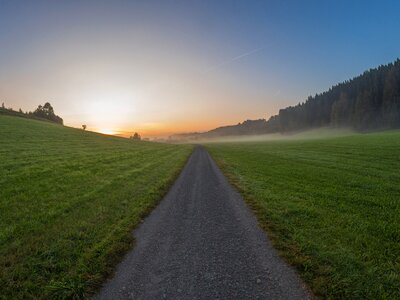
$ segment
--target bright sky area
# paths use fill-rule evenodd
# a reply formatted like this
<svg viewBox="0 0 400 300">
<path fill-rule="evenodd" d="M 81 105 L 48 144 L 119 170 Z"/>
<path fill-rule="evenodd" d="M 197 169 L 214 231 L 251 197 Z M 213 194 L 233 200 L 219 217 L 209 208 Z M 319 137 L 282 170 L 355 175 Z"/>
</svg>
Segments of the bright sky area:
<svg viewBox="0 0 400 300">
<path fill-rule="evenodd" d="M 15 109 L 31 110 L 48 100 L 67 126 L 79 127 L 87 123 L 88 129 L 113 134 L 128 134 L 137 131 L 148 137 L 165 136 L 174 133 L 209 130 L 218 126 L 238 123 L 247 119 L 269 118 L 282 108 L 305 100 L 308 95 L 323 91 L 335 84 L 359 74 L 369 68 L 394 61 L 400 55 L 400 1 L 146 1 L 0 1 L 0 101 Z"/>
</svg>

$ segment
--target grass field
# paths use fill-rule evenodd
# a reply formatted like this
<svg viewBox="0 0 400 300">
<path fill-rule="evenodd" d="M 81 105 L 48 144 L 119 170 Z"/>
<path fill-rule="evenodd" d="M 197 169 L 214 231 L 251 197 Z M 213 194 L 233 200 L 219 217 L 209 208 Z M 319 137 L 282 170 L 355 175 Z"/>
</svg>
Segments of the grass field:
<svg viewBox="0 0 400 300">
<path fill-rule="evenodd" d="M 180 171 L 191 151 L 191 146 L 136 142 L 126 139 L 105 136 L 44 122 L 0 115 L 0 298 L 17 299 L 58 297 L 63 298 L 82 298 L 86 293 L 94 290 L 111 271 L 116 262 L 132 243 L 131 231 L 161 198 Z"/>
<path fill-rule="evenodd" d="M 303 278 L 307 281 L 318 296 L 335 299 L 400 299 L 400 131 L 370 134 L 350 134 L 340 137 L 236 143 L 207 144 L 207 148 L 228 177 L 238 188 L 255 211 L 261 224 L 268 232 L 275 245 L 286 259 L 298 268 Z"/>
</svg>

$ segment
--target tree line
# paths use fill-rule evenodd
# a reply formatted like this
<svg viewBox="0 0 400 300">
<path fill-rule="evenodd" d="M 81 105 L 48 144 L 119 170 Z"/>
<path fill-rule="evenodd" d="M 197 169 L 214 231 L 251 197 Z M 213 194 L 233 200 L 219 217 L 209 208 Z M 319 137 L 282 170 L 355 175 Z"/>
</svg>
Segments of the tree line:
<svg viewBox="0 0 400 300">
<path fill-rule="evenodd" d="M 340 127 L 348 127 L 362 131 L 381 129 L 387 129 L 400 128 L 400 58 L 393 63 L 380 66 L 377 68 L 366 71 L 361 75 L 331 87 L 328 91 L 308 97 L 307 101 L 280 110 L 278 115 L 271 117 L 267 122 L 266 132 L 287 132 L 308 129 L 325 126 Z"/>
<path fill-rule="evenodd" d="M 2 105 L 0 109 L 0 114 L 4 114 L 29 118 L 49 121 L 63 125 L 63 119 L 59 116 L 55 114 L 54 109 L 50 103 L 46 102 L 43 106 L 41 105 L 38 106 L 35 111 L 31 112 L 24 112 L 20 109 L 17 111 L 13 110 L 13 108 L 6 108 L 4 103 L 2 103 Z"/>
<path fill-rule="evenodd" d="M 285 133 L 321 127 L 346 127 L 361 131 L 365 131 L 400 128 L 400 58 L 394 62 L 369 70 L 354 78 L 331 87 L 328 91 L 308 97 L 306 101 L 280 110 L 278 114 L 270 117 L 268 121 L 264 119 L 256 120 L 248 120 L 236 125 L 221 127 L 202 133 L 193 133 L 181 135 L 174 135 L 169 138 L 173 140 L 195 140 L 203 138 L 213 138 L 223 136 L 246 135 L 272 133 Z"/>
</svg>

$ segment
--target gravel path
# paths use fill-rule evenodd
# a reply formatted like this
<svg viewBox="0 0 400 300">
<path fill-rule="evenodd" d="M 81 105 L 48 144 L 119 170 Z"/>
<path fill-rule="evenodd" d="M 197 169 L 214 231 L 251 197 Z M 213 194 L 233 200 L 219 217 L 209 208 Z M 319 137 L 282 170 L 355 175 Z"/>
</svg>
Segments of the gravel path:
<svg viewBox="0 0 400 300">
<path fill-rule="evenodd" d="M 134 233 L 136 244 L 134 248 L 119 265 L 113 278 L 104 285 L 97 297 L 99 299 L 305 299 L 310 298 L 306 289 L 292 268 L 286 265 L 279 257 L 264 233 L 258 226 L 255 217 L 246 206 L 241 197 L 228 182 L 208 153 L 203 147 L 197 147 L 176 182 L 157 208 L 145 220 Z"/>
</svg>

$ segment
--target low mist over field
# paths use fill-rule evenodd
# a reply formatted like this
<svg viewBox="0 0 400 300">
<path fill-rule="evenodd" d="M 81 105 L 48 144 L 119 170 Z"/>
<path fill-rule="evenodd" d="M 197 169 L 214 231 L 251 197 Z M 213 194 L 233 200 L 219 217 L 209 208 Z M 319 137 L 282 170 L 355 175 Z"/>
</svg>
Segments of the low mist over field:
<svg viewBox="0 0 400 300">
<path fill-rule="evenodd" d="M 238 135 L 215 137 L 204 137 L 198 136 L 180 137 L 172 137 L 166 141 L 173 143 L 193 143 L 197 144 L 208 143 L 240 142 L 258 142 L 294 140 L 321 139 L 325 139 L 343 136 L 354 135 L 361 133 L 349 128 L 338 129 L 328 128 L 322 128 L 306 130 L 298 132 L 293 132 L 284 134 L 280 133 L 261 134 L 255 135 Z"/>
</svg>

